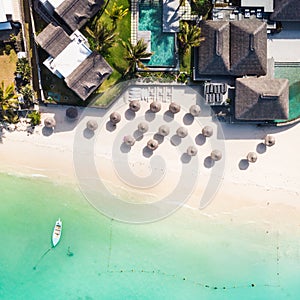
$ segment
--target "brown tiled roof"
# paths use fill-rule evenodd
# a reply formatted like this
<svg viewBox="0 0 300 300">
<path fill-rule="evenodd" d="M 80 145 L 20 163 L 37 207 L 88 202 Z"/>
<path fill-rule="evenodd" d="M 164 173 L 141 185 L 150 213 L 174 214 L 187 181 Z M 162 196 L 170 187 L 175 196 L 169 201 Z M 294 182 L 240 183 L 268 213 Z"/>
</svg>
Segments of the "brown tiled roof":
<svg viewBox="0 0 300 300">
<path fill-rule="evenodd" d="M 56 26 L 50 23 L 41 33 L 37 36 L 36 41 L 48 54 L 55 58 L 57 55 L 61 53 L 63 49 L 64 49 L 68 46 L 71 41 L 71 39 L 70 38 L 62 28 L 58 26 Z"/>
<path fill-rule="evenodd" d="M 300 1 L 298 0 L 275 0 L 274 7 L 274 12 L 270 15 L 271 20 L 280 21 L 300 21 Z"/>
<path fill-rule="evenodd" d="M 262 77 L 259 78 L 253 77 L 247 78 L 238 78 L 236 82 L 235 111 L 235 118 L 241 120 L 258 120 L 262 121 L 265 120 L 288 119 L 289 113 L 289 83 L 287 79 L 273 79 Z"/>
<path fill-rule="evenodd" d="M 200 47 L 196 48 L 197 67 L 197 71 L 201 74 L 211 74 L 218 75 L 229 74 L 230 63 L 229 58 L 229 37 L 230 31 L 229 22 L 221 21 L 217 22 L 213 21 L 207 21 L 203 23 L 202 30 L 202 34 L 205 38 L 205 40 L 201 42 Z"/>
<path fill-rule="evenodd" d="M 80 28 L 91 18 L 97 13 L 104 4 L 104 0 L 66 0 L 54 10 L 64 21 L 71 29 L 73 31 Z"/>
<path fill-rule="evenodd" d="M 267 31 L 265 22 L 255 19 L 232 21 L 204 21 L 201 26 L 203 35 L 206 39 L 200 43 L 199 47 L 195 48 L 195 65 L 196 77 L 201 77 L 201 75 L 232 75 L 236 76 L 251 75 L 265 75 L 267 70 Z"/>
<path fill-rule="evenodd" d="M 90 96 L 92 92 L 96 90 L 108 76 L 112 73 L 112 69 L 109 65 L 101 55 L 95 52 L 94 52 L 86 58 L 69 76 L 64 79 L 68 87 L 72 89 L 81 99 L 86 100 Z"/>
<path fill-rule="evenodd" d="M 267 32 L 266 23 L 256 19 L 251 20 L 243 20 L 230 22 L 230 55 L 231 73 L 236 76 L 249 75 L 265 75 L 267 72 Z"/>
</svg>

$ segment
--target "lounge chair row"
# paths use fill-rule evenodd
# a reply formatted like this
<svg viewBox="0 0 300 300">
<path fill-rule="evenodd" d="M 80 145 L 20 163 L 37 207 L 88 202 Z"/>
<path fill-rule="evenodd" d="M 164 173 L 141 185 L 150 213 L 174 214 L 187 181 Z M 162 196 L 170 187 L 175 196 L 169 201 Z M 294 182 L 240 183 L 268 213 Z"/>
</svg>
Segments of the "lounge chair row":
<svg viewBox="0 0 300 300">
<path fill-rule="evenodd" d="M 227 90 L 227 84 L 223 83 L 221 84 L 207 84 L 205 87 L 205 94 L 217 94 L 222 93 L 220 94 L 225 94 Z"/>
</svg>

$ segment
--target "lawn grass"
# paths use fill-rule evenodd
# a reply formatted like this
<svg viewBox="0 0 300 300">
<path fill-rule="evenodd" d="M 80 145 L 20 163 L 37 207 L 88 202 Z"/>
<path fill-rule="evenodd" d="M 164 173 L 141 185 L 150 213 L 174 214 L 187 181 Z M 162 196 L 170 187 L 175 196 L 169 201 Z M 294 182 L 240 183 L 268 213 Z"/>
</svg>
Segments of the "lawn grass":
<svg viewBox="0 0 300 300">
<path fill-rule="evenodd" d="M 191 48 L 188 48 L 187 52 L 184 54 L 180 54 L 180 72 L 184 72 L 188 74 L 190 74 L 191 70 Z"/>
<path fill-rule="evenodd" d="M 113 72 L 108 80 L 105 81 L 100 87 L 97 92 L 101 93 L 105 91 L 122 79 L 122 76 L 127 68 L 128 64 L 126 60 L 124 60 L 124 52 L 125 54 L 124 48 L 122 45 L 121 40 L 126 41 L 130 38 L 131 28 L 131 22 L 130 11 L 126 16 L 117 22 L 116 32 L 118 35 L 116 39 L 115 45 L 109 49 L 107 54 L 103 56 L 113 69 Z M 115 1 L 109 1 L 106 9 L 109 11 L 112 7 L 115 2 L 119 6 L 123 5 L 123 9 L 130 8 L 129 0 L 117 0 Z M 112 22 L 109 16 L 104 12 L 101 17 L 102 21 L 112 26 Z"/>
<path fill-rule="evenodd" d="M 4 85 L 6 86 L 14 82 L 15 75 L 14 74 L 16 70 L 17 56 L 16 52 L 12 49 L 10 52 L 10 55 L 6 55 L 4 52 L 3 55 L 0 55 L 0 81 L 4 80 Z"/>
</svg>

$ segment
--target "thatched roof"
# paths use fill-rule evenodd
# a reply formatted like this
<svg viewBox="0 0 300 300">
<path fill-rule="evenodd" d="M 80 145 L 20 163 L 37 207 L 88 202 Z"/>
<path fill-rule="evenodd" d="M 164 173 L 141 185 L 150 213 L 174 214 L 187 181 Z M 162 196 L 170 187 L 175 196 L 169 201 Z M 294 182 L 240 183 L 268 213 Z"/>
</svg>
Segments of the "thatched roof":
<svg viewBox="0 0 300 300">
<path fill-rule="evenodd" d="M 205 74 L 220 75 L 229 74 L 230 63 L 229 58 L 229 53 L 230 29 L 229 22 L 223 21 L 217 21 L 219 22 L 208 20 L 210 21 L 203 22 L 201 27 L 202 29 L 202 35 L 205 36 L 205 40 L 200 43 L 200 46 L 195 48 L 196 66 L 196 71 L 200 74 Z"/>
<path fill-rule="evenodd" d="M 72 89 L 81 99 L 86 100 L 90 96 L 92 92 L 96 90 L 108 76 L 112 73 L 112 69 L 109 65 L 100 54 L 94 52 L 86 58 L 69 76 L 64 79 L 68 87 Z"/>
<path fill-rule="evenodd" d="M 80 28 L 91 18 L 97 13 L 104 4 L 104 0 L 66 0 L 54 10 L 64 21 L 71 29 L 73 31 Z"/>
<path fill-rule="evenodd" d="M 51 22 L 41 33 L 37 36 L 36 41 L 46 52 L 54 58 L 59 54 L 71 43 L 71 39 L 70 38 L 67 34 L 61 27 L 53 25 Z"/>
<path fill-rule="evenodd" d="M 240 78 L 236 80 L 235 114 L 236 119 L 245 120 L 265 120 L 288 119 L 289 113 L 289 83 L 287 79 L 252 78 Z"/>
<path fill-rule="evenodd" d="M 300 1 L 298 0 L 275 0 L 274 10 L 275 11 L 271 14 L 270 19 L 276 21 L 300 21 L 300 13 L 299 15 L 300 7 Z"/>
<path fill-rule="evenodd" d="M 249 75 L 265 75 L 267 72 L 267 34 L 266 23 L 256 19 L 249 20 L 231 21 L 231 28 L 230 55 L 231 73 L 236 76 Z"/>
<path fill-rule="evenodd" d="M 232 75 L 236 76 L 249 75 L 265 75 L 267 70 L 267 31 L 265 22 L 255 19 L 246 19 L 238 21 L 203 21 L 201 26 L 203 34 L 206 38 L 199 46 L 195 48 L 195 65 L 196 77 L 201 77 L 201 75 Z"/>
</svg>

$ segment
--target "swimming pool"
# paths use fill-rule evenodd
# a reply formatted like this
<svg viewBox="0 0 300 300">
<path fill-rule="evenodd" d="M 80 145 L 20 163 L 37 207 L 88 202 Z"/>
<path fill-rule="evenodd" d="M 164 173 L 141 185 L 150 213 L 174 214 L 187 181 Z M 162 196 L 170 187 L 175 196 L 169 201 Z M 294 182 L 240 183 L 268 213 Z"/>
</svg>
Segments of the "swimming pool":
<svg viewBox="0 0 300 300">
<path fill-rule="evenodd" d="M 139 3 L 139 19 L 138 30 L 143 31 L 151 31 L 151 51 L 153 54 L 149 60 L 144 62 L 144 64 L 150 67 L 175 67 L 175 33 L 164 33 L 162 26 L 162 11 L 163 11 L 161 3 Z"/>
<path fill-rule="evenodd" d="M 294 118 L 300 117 L 300 66 L 299 62 L 294 64 L 289 64 L 283 65 L 279 64 L 275 65 L 275 70 L 274 77 L 277 78 L 287 78 L 289 81 L 289 120 L 296 119 Z M 280 120 L 275 121 L 280 123 Z"/>
</svg>

